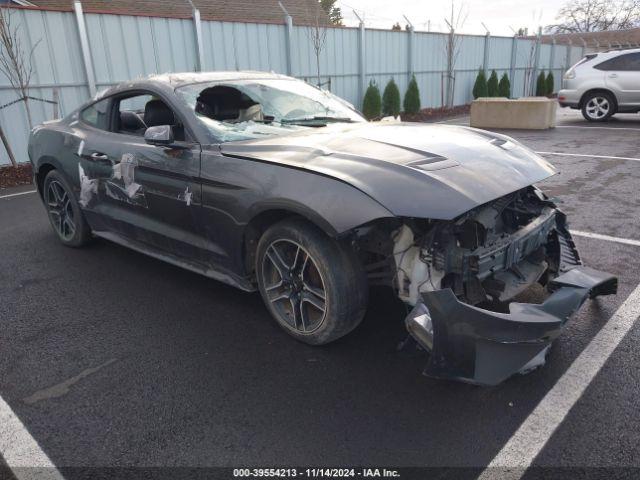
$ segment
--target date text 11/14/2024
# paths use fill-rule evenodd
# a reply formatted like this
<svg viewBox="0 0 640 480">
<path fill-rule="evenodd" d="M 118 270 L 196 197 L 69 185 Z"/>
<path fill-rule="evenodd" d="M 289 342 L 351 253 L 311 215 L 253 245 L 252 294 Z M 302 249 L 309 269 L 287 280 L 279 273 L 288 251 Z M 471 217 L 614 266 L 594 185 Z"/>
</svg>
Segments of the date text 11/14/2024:
<svg viewBox="0 0 640 480">
<path fill-rule="evenodd" d="M 233 470 L 233 478 L 253 478 L 257 477 L 266 478 L 293 478 L 297 477 L 308 478 L 400 478 L 401 476 L 398 470 L 382 468 L 306 468 L 302 469 L 294 468 L 241 468 Z"/>
</svg>

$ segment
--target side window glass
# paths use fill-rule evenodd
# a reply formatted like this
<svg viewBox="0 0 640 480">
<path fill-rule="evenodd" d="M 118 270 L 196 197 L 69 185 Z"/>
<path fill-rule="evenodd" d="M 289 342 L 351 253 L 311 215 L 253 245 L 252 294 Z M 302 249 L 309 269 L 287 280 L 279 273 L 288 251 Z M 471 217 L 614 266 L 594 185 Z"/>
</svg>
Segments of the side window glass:
<svg viewBox="0 0 640 480">
<path fill-rule="evenodd" d="M 640 53 L 634 53 L 628 55 L 628 70 L 631 71 L 640 71 Z"/>
<path fill-rule="evenodd" d="M 83 110 L 81 113 L 81 117 L 84 122 L 97 128 L 104 130 L 108 130 L 108 123 L 107 112 L 109 99 L 105 99 L 91 105 Z"/>
<path fill-rule="evenodd" d="M 168 125 L 172 127 L 176 141 L 185 141 L 185 132 L 183 126 L 171 108 L 162 100 L 152 94 L 144 93 L 120 99 L 118 105 L 116 113 L 115 130 L 118 133 L 142 137 L 148 127 L 162 125 Z"/>
<path fill-rule="evenodd" d="M 154 98 L 154 96 L 150 94 L 143 94 L 123 99 L 119 102 L 119 107 L 121 111 L 131 111 L 135 112 L 139 114 L 144 114 L 144 111 L 146 103 Z"/>
<path fill-rule="evenodd" d="M 116 114 L 115 131 L 118 133 L 136 136 L 144 136 L 145 131 L 148 126 L 145 121 L 145 109 L 148 102 L 155 100 L 151 94 L 139 94 L 135 96 L 119 99 Z"/>
<path fill-rule="evenodd" d="M 594 67 L 600 70 L 609 71 L 640 71 L 640 54 L 636 53 L 632 53 L 618 56 L 604 62 Z"/>
<path fill-rule="evenodd" d="M 595 69 L 605 71 L 609 71 L 614 70 L 616 69 L 615 62 L 616 59 L 611 59 L 594 66 Z"/>
</svg>

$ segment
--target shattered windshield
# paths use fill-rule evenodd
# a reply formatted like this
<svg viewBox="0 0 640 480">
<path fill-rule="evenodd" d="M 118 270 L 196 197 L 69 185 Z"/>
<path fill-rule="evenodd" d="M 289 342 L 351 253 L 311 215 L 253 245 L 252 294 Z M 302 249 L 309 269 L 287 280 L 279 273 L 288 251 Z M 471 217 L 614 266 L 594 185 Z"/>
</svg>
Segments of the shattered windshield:
<svg viewBox="0 0 640 480">
<path fill-rule="evenodd" d="M 285 135 L 302 129 L 323 127 L 331 123 L 349 123 L 366 121 L 350 105 L 329 92 L 318 89 L 301 81 L 282 79 L 259 79 L 228 82 L 213 82 L 187 85 L 176 89 L 177 94 L 195 113 L 197 118 L 207 129 L 216 141 L 225 142 L 258 138 L 277 135 Z"/>
</svg>

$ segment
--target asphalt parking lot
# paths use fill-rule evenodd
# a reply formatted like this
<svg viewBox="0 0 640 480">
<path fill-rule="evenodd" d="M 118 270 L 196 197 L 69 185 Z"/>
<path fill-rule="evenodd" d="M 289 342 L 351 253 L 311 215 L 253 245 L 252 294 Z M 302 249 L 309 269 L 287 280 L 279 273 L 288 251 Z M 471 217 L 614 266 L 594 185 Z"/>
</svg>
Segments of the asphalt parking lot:
<svg viewBox="0 0 640 480">
<path fill-rule="evenodd" d="M 561 172 L 540 186 L 561 202 L 586 265 L 619 275 L 619 295 L 587 302 L 552 348 L 545 366 L 525 376 L 516 376 L 498 387 L 486 388 L 429 379 L 420 374 L 426 360 L 423 355 L 396 351 L 396 346 L 404 337 L 404 309 L 391 292 L 375 291 L 365 321 L 356 331 L 334 344 L 318 349 L 292 340 L 271 321 L 258 294 L 249 294 L 101 240 L 82 250 L 67 249 L 57 242 L 38 197 L 29 186 L 0 192 L 0 395 L 42 450 L 65 477 L 73 478 L 77 468 L 116 467 L 424 466 L 441 468 L 438 478 L 476 478 L 531 418 L 531 414 L 546 398 L 593 339 L 619 317 L 614 315 L 640 282 L 640 115 L 617 115 L 606 125 L 587 124 L 576 112 L 560 111 L 558 128 L 548 131 L 504 131 L 547 158 Z M 555 467 L 559 476 L 568 467 L 586 468 L 585 475 L 610 467 L 610 475 L 633 475 L 633 467 L 640 468 L 640 350 L 640 327 L 633 325 L 588 385 L 537 450 L 531 437 L 534 467 Z M 449 124 L 468 124 L 467 117 L 447 120 Z M 533 478 L 535 468 L 524 474 Z"/>
</svg>

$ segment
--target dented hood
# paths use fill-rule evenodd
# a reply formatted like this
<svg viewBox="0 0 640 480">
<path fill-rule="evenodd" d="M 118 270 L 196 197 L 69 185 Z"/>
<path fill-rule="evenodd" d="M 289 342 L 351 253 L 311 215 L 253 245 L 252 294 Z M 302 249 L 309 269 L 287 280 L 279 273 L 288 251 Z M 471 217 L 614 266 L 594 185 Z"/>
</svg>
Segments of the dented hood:
<svg viewBox="0 0 640 480">
<path fill-rule="evenodd" d="M 359 124 L 336 124 L 318 128 L 311 128 L 291 135 L 221 144 L 221 154 L 275 163 L 311 171 L 347 182 L 376 200 L 397 216 L 439 219 L 451 219 L 475 207 L 540 181 L 556 173 L 552 166 L 536 154 L 509 137 L 466 127 L 409 123 L 363 123 Z"/>
</svg>

